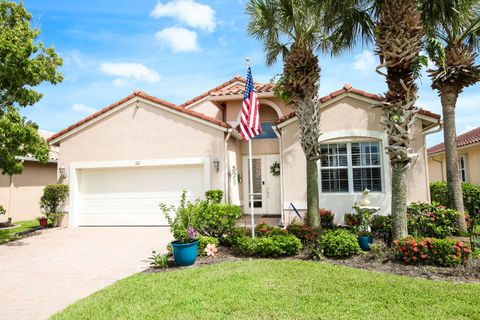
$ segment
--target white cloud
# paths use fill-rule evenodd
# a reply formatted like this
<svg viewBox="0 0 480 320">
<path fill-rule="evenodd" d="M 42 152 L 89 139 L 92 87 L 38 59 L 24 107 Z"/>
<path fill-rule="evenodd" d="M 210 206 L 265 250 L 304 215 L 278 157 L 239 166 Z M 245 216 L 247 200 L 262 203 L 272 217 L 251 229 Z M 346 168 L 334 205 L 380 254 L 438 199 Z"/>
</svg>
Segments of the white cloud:
<svg viewBox="0 0 480 320">
<path fill-rule="evenodd" d="M 119 63 L 105 62 L 100 65 L 100 71 L 107 75 L 118 77 L 114 81 L 114 85 L 119 86 L 119 85 L 124 86 L 128 84 L 127 79 L 132 79 L 149 83 L 157 83 L 160 79 L 160 75 L 153 70 L 148 68 L 142 64 L 134 63 Z"/>
<path fill-rule="evenodd" d="M 65 66 L 77 66 L 81 68 L 86 68 L 87 64 L 84 60 L 79 50 L 73 50 L 71 51 L 65 52 L 62 56 L 64 63 Z"/>
<path fill-rule="evenodd" d="M 356 55 L 354 60 L 353 69 L 360 71 L 363 73 L 367 73 L 374 70 L 376 66 L 375 56 L 374 56 L 373 52 L 366 50 L 365 50 L 360 54 Z"/>
<path fill-rule="evenodd" d="M 150 15 L 156 18 L 165 17 L 170 17 L 182 22 L 191 27 L 201 29 L 209 32 L 213 32 L 216 26 L 215 11 L 210 6 L 191 0 L 174 0 L 167 3 L 158 2 Z"/>
<path fill-rule="evenodd" d="M 71 109 L 76 112 L 82 113 L 91 114 L 96 112 L 96 109 L 94 108 L 81 103 L 77 103 L 72 105 Z"/>
<path fill-rule="evenodd" d="M 197 36 L 196 32 L 183 28 L 173 27 L 169 27 L 157 32 L 155 36 L 157 40 L 161 42 L 165 42 L 174 52 L 179 52 L 198 51 L 199 49 L 197 41 Z"/>
</svg>

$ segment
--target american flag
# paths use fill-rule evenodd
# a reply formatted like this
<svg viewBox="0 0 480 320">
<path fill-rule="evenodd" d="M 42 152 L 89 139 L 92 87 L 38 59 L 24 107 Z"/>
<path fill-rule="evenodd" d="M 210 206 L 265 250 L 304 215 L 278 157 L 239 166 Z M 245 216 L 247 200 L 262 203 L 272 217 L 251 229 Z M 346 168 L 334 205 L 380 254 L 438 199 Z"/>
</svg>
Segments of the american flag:
<svg viewBox="0 0 480 320">
<path fill-rule="evenodd" d="M 243 103 L 240 120 L 240 133 L 244 140 L 247 141 L 253 138 L 261 133 L 261 129 L 259 115 L 259 108 L 260 106 L 255 92 L 253 79 L 250 66 L 249 68 L 248 66 L 246 84 Z"/>
</svg>

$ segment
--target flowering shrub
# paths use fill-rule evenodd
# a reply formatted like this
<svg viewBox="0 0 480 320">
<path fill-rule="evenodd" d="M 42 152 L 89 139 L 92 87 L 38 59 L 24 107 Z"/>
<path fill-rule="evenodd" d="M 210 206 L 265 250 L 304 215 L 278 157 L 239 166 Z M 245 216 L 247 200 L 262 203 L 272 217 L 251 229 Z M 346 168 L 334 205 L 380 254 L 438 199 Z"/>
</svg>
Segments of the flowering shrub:
<svg viewBox="0 0 480 320">
<path fill-rule="evenodd" d="M 361 217 L 358 215 L 357 214 L 345 213 L 344 218 L 345 224 L 348 228 L 353 229 L 358 228 L 361 224 Z"/>
<path fill-rule="evenodd" d="M 268 235 L 273 228 L 273 227 L 265 223 L 262 223 L 262 224 L 255 226 L 255 235 L 261 237 L 268 236 Z"/>
<path fill-rule="evenodd" d="M 287 226 L 286 230 L 291 234 L 301 240 L 303 244 L 311 243 L 315 243 L 319 238 L 321 234 L 321 230 L 317 228 L 309 227 L 309 226 L 296 223 L 293 223 L 288 226 Z"/>
<path fill-rule="evenodd" d="M 318 210 L 321 218 L 321 224 L 324 229 L 333 229 L 334 227 L 333 221 L 334 219 L 334 213 L 330 210 L 324 209 L 322 208 Z"/>
<path fill-rule="evenodd" d="M 457 219 L 459 214 L 456 210 L 449 209 L 434 202 L 433 204 L 423 203 L 412 203 L 409 205 L 407 210 L 408 226 L 409 233 L 414 235 L 417 237 L 425 237 L 444 238 L 453 234 L 458 234 L 459 230 L 457 226 Z"/>
<path fill-rule="evenodd" d="M 206 245 L 212 244 L 216 246 L 220 245 L 219 244 L 219 240 L 216 238 L 212 237 L 200 236 L 199 239 L 198 253 L 202 255 L 206 254 L 205 253 L 205 248 L 208 246 Z"/>
<path fill-rule="evenodd" d="M 370 225 L 372 232 L 390 232 L 392 229 L 392 220 L 390 215 L 387 216 L 375 215 L 371 218 L 370 223 Z"/>
<path fill-rule="evenodd" d="M 339 229 L 335 230 L 329 231 L 322 235 L 318 243 L 323 250 L 323 253 L 326 257 L 341 258 L 349 257 L 359 253 L 362 251 L 359 245 L 357 236 L 346 230 Z"/>
<path fill-rule="evenodd" d="M 302 248 L 302 244 L 299 239 L 292 235 L 275 235 L 268 237 L 257 237 L 253 239 L 246 236 L 237 238 L 233 245 L 234 250 L 239 253 L 249 256 L 271 257 L 290 256 L 298 254 Z"/>
<path fill-rule="evenodd" d="M 392 248 L 392 253 L 396 259 L 407 264 L 416 264 L 435 265 L 449 267 L 455 267 L 465 262 L 468 258 L 471 252 L 471 250 L 462 242 L 446 239 L 434 239 L 430 238 L 422 239 L 408 238 L 401 240 L 394 240 Z"/>
</svg>

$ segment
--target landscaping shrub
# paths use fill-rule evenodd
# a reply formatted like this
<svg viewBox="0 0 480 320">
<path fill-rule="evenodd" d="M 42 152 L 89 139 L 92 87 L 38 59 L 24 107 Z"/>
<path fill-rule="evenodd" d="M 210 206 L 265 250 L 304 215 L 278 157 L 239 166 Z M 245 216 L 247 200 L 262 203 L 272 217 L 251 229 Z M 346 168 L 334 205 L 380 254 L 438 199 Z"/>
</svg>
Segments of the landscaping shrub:
<svg viewBox="0 0 480 320">
<path fill-rule="evenodd" d="M 427 204 L 429 203 L 417 203 L 413 202 L 407 207 L 408 229 L 409 233 L 417 237 L 427 237 L 444 238 L 454 234 L 458 234 L 459 230 L 457 226 L 457 219 L 459 214 L 457 211 L 441 206 L 437 203 Z"/>
<path fill-rule="evenodd" d="M 387 216 L 375 215 L 371 218 L 370 223 L 370 225 L 372 232 L 391 232 L 392 228 L 392 220 L 390 215 Z"/>
<path fill-rule="evenodd" d="M 324 209 L 322 208 L 318 210 L 321 218 L 321 222 L 322 228 L 327 229 L 333 229 L 334 227 L 334 222 L 333 224 L 334 217 L 334 213 L 330 210 Z"/>
<path fill-rule="evenodd" d="M 286 229 L 289 234 L 293 235 L 302 241 L 303 244 L 308 244 L 315 243 L 319 238 L 321 234 L 321 230 L 320 229 L 297 223 L 293 223 L 286 227 Z"/>
<path fill-rule="evenodd" d="M 164 269 L 168 267 L 168 263 L 169 257 L 168 259 L 168 254 L 160 254 L 155 252 L 157 251 L 152 251 L 152 256 L 148 258 L 151 260 L 150 265 L 152 268 L 159 269 Z"/>
<path fill-rule="evenodd" d="M 201 235 L 210 237 L 221 238 L 230 230 L 234 227 L 236 222 L 242 215 L 241 209 L 238 205 L 224 204 L 219 203 L 223 197 L 223 193 L 219 190 L 211 190 L 206 193 L 206 200 L 197 202 L 194 209 L 195 212 L 193 216 L 192 225 Z"/>
<path fill-rule="evenodd" d="M 217 190 L 210 190 L 205 193 L 206 199 L 210 201 L 212 203 L 219 203 L 222 201 L 224 192 L 221 190 L 215 189 Z"/>
<path fill-rule="evenodd" d="M 60 208 L 65 202 L 68 196 L 69 190 L 68 185 L 59 184 L 54 185 L 48 185 L 44 187 L 43 194 L 40 199 L 40 207 L 45 214 L 48 219 L 49 219 L 56 225 L 58 221 L 63 215 L 63 213 L 57 212 Z"/>
<path fill-rule="evenodd" d="M 181 197 L 180 203 L 178 207 L 166 205 L 167 204 L 160 203 L 159 206 L 166 218 L 169 224 L 172 233 L 175 240 L 184 243 L 188 243 L 196 241 L 196 237 L 195 230 L 192 225 L 192 221 L 195 213 L 195 204 L 188 202 L 186 198 L 187 192 L 183 190 Z M 175 215 L 172 215 L 172 212 L 175 212 Z"/>
<path fill-rule="evenodd" d="M 329 231 L 324 234 L 320 237 L 319 244 L 323 250 L 323 254 L 327 257 L 338 258 L 343 258 L 352 256 L 361 252 L 362 251 L 359 245 L 357 236 L 346 230 L 339 229 L 337 230 Z"/>
<path fill-rule="evenodd" d="M 357 214 L 345 213 L 344 218 L 345 225 L 350 229 L 354 229 L 358 228 L 361 224 L 361 217 L 358 215 Z"/>
<path fill-rule="evenodd" d="M 396 259 L 405 263 L 414 265 L 418 264 L 433 265 L 449 267 L 455 267 L 464 263 L 468 258 L 471 252 L 471 250 L 465 246 L 463 242 L 447 239 L 434 239 L 430 238 L 422 239 L 408 238 L 401 240 L 394 240 L 392 250 L 393 255 Z"/>
<path fill-rule="evenodd" d="M 220 243 L 219 239 L 213 237 L 201 236 L 197 239 L 199 239 L 198 254 L 203 255 L 205 255 L 205 249 L 208 244 L 213 244 L 218 247 Z"/>
<path fill-rule="evenodd" d="M 476 216 L 480 215 L 480 186 L 475 185 L 467 183 L 462 183 L 462 190 L 465 209 L 471 216 Z M 432 201 L 439 203 L 441 205 L 448 207 L 448 199 L 447 182 L 435 182 L 430 184 L 430 189 Z"/>
<path fill-rule="evenodd" d="M 5 215 L 6 214 L 6 210 L 1 204 L 0 206 L 0 215 Z"/>
<path fill-rule="evenodd" d="M 259 237 L 266 237 L 276 235 L 287 235 L 289 231 L 280 228 L 271 226 L 265 223 L 256 226 L 255 229 L 255 235 Z"/>
<path fill-rule="evenodd" d="M 234 245 L 237 241 L 237 239 L 250 236 L 251 234 L 251 229 L 250 229 L 243 227 L 234 227 L 228 231 L 223 238 L 219 238 L 221 244 L 229 247 L 234 246 Z"/>
<path fill-rule="evenodd" d="M 268 237 L 257 237 L 253 239 L 246 236 L 237 238 L 233 246 L 234 250 L 241 254 L 249 256 L 270 257 L 292 256 L 298 254 L 302 248 L 302 244 L 299 239 L 292 235 L 275 235 Z"/>
</svg>

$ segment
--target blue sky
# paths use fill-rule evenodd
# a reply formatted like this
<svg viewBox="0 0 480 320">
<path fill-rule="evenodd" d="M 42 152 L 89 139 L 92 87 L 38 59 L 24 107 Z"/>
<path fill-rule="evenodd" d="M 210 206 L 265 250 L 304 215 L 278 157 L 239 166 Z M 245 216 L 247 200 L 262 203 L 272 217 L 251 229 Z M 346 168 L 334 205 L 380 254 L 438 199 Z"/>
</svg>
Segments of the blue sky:
<svg viewBox="0 0 480 320">
<path fill-rule="evenodd" d="M 23 110 L 23 114 L 36 122 L 43 130 L 57 131 L 126 96 L 137 88 L 163 99 L 176 103 L 181 103 L 239 74 L 244 76 L 245 57 L 251 57 L 255 82 L 267 82 L 282 69 L 280 64 L 270 67 L 266 66 L 261 44 L 246 34 L 247 17 L 244 12 L 246 0 L 143 0 L 139 1 L 123 0 L 80 1 L 40 0 L 25 0 L 25 6 L 34 16 L 34 23 L 42 30 L 41 39 L 45 44 L 54 46 L 65 62 L 61 70 L 66 80 L 58 85 L 42 84 L 38 89 L 45 97 L 36 105 Z M 350 53 L 334 58 L 321 56 L 322 77 L 321 82 L 321 95 L 327 94 L 342 87 L 345 82 L 357 88 L 374 93 L 383 93 L 386 89 L 384 80 L 373 71 L 378 61 L 369 47 L 358 47 Z M 476 86 L 464 91 L 457 106 L 457 120 L 458 134 L 480 125 L 480 114 L 477 103 L 480 99 L 480 94 Z M 436 92 L 430 90 L 430 80 L 424 75 L 421 85 L 419 106 L 437 113 L 441 112 L 440 102 Z M 443 141 L 442 133 L 428 136 L 428 146 Z"/>
</svg>

